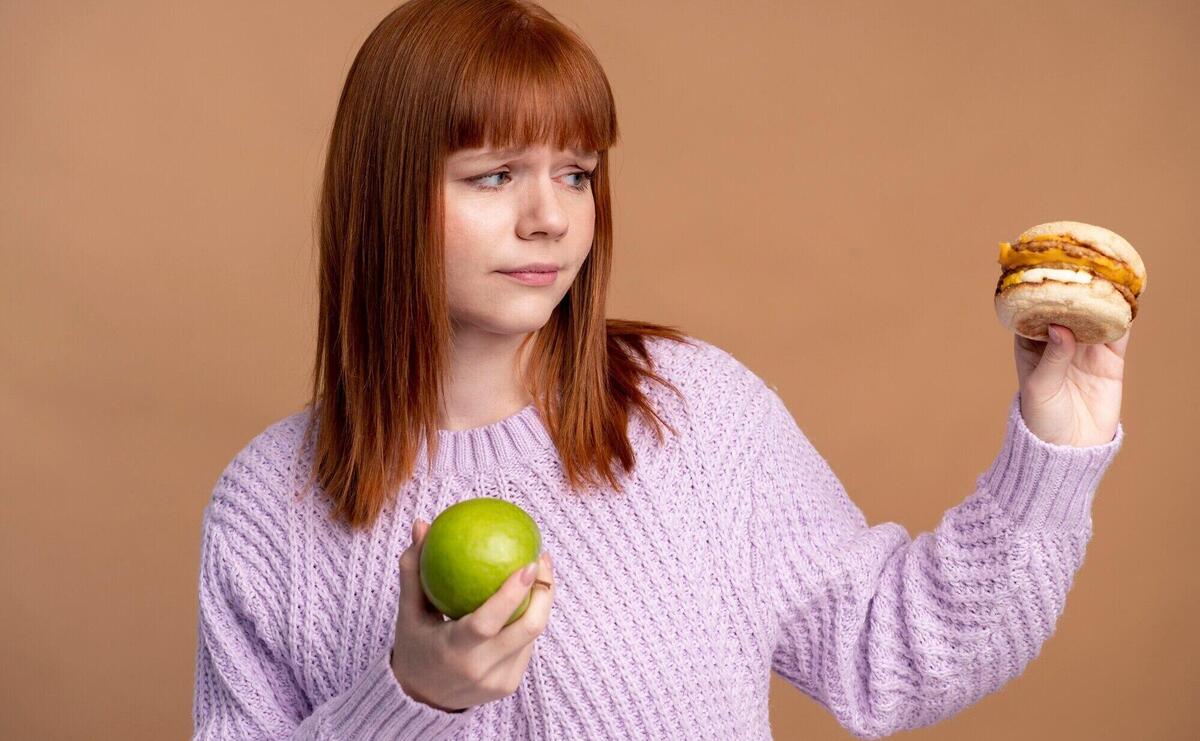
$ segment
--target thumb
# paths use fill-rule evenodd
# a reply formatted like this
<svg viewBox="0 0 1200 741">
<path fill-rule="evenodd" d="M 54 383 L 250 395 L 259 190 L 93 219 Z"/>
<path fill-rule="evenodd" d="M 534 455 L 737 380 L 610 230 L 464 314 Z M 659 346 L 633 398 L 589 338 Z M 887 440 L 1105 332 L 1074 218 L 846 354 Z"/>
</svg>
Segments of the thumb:
<svg viewBox="0 0 1200 741">
<path fill-rule="evenodd" d="M 1032 376 L 1042 383 L 1051 383 L 1056 384 L 1064 379 L 1067 371 L 1074 357 L 1076 341 L 1072 332 L 1069 328 L 1059 325 L 1051 324 L 1047 326 L 1048 340 L 1041 358 Z"/>
</svg>

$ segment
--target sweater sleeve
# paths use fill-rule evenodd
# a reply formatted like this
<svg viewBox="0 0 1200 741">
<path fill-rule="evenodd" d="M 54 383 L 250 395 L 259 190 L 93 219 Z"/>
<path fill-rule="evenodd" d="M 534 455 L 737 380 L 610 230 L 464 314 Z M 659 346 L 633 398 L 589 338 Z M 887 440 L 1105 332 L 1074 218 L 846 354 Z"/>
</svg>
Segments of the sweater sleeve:
<svg viewBox="0 0 1200 741">
<path fill-rule="evenodd" d="M 1096 486 L 1121 445 L 1124 427 L 1106 444 L 1080 448 L 1048 444 L 1031 433 L 1020 416 L 1019 391 L 1011 403 L 1001 450 L 963 502 L 945 512 L 935 529 L 912 538 L 901 525 L 889 522 L 870 527 L 833 472 L 799 428 L 777 394 L 765 389 L 769 396 L 749 477 L 752 577 L 775 605 L 777 632 L 772 669 L 829 710 L 843 727 L 860 738 L 875 738 L 928 725 L 950 717 L 1020 674 L 1052 633 L 1091 536 L 1091 505 Z"/>
<path fill-rule="evenodd" d="M 273 503 L 285 499 L 274 497 L 271 486 L 282 478 L 269 465 L 269 459 L 252 443 L 231 462 L 219 479 L 203 517 L 200 560 L 198 637 L 193 704 L 193 741 L 251 741 L 257 739 L 350 739 L 355 738 L 440 739 L 470 720 L 475 708 L 459 713 L 444 712 L 410 698 L 399 685 L 390 666 L 390 646 L 383 646 L 350 686 L 314 708 L 297 679 L 296 664 L 286 647 L 288 556 L 283 516 Z"/>
</svg>

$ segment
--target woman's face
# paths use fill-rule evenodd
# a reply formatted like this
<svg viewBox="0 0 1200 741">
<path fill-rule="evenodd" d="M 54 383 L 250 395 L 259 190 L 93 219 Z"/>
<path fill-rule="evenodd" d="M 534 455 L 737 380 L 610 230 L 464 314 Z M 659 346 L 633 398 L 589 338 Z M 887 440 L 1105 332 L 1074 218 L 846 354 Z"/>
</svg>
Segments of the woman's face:
<svg viewBox="0 0 1200 741">
<path fill-rule="evenodd" d="M 599 161 L 595 153 L 576 153 L 543 145 L 523 150 L 498 152 L 483 148 L 452 152 L 446 163 L 444 190 L 446 277 L 451 316 L 456 332 L 471 331 L 522 336 L 543 327 L 570 286 L 589 253 L 593 237 L 595 210 L 589 174 Z M 530 285 L 505 273 L 536 262 L 558 269 L 543 285 Z"/>
</svg>

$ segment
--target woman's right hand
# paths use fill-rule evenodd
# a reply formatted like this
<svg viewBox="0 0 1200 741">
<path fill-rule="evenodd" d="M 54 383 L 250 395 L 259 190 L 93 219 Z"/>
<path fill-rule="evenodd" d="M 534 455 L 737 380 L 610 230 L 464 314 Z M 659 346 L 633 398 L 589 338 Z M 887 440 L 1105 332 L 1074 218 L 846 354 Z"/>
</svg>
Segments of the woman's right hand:
<svg viewBox="0 0 1200 741">
<path fill-rule="evenodd" d="M 515 622 L 505 625 L 533 585 L 532 579 L 526 584 L 521 579 L 523 569 L 514 572 L 494 595 L 473 612 L 457 620 L 447 621 L 425 596 L 419 578 L 420 553 L 429 524 L 419 519 L 414 522 L 412 543 L 400 558 L 401 586 L 391 665 L 397 680 L 404 692 L 417 701 L 447 712 L 454 712 L 513 694 L 519 686 L 530 658 L 534 641 L 546 627 L 554 594 L 552 564 L 548 553 L 543 553 L 537 562 L 536 577 L 551 584 L 549 588 L 534 588 L 526 612 Z"/>
</svg>

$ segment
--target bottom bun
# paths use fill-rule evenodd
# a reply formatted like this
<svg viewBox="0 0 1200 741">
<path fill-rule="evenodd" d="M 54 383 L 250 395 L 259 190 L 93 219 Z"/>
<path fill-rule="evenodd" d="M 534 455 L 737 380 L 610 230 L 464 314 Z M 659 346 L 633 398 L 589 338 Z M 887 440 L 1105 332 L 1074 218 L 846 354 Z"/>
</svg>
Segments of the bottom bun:
<svg viewBox="0 0 1200 741">
<path fill-rule="evenodd" d="M 1031 339 L 1045 341 L 1049 339 L 1047 328 L 1051 323 L 1070 328 L 1078 342 L 1084 344 L 1098 344 L 1115 341 L 1125 335 L 1132 320 L 1131 306 L 1109 281 L 1097 277 L 1087 284 L 1068 283 L 1050 280 L 1037 283 L 1021 283 L 1008 288 L 994 298 L 998 318 L 1002 325 L 1019 335 Z"/>
</svg>

